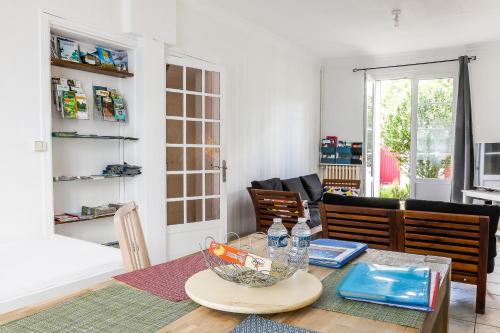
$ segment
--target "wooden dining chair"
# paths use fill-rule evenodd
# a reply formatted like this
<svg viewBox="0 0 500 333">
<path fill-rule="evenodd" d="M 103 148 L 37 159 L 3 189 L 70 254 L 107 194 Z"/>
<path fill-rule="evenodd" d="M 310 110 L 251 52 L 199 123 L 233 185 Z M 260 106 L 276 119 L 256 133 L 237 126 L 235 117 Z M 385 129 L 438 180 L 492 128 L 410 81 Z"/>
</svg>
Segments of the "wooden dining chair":
<svg viewBox="0 0 500 333">
<path fill-rule="evenodd" d="M 400 251 L 400 229 L 399 224 L 401 224 L 402 214 L 400 210 L 394 209 L 377 208 L 320 203 L 320 210 L 323 234 L 323 238 L 329 238 L 366 243 L 370 249 L 371 248 L 383 250 Z"/>
<path fill-rule="evenodd" d="M 451 277 L 452 281 L 476 285 L 476 313 L 484 314 L 487 284 L 487 272 L 489 229 L 489 217 L 483 216 L 405 210 L 404 215 L 404 252 L 415 254 L 439 256 L 451 258 L 452 264 Z"/>
<path fill-rule="evenodd" d="M 119 244 L 124 262 L 125 269 L 129 272 L 149 267 L 151 266 L 149 257 L 142 230 L 135 202 L 131 202 L 118 209 L 114 216 L 114 223 L 117 234 Z"/>
</svg>

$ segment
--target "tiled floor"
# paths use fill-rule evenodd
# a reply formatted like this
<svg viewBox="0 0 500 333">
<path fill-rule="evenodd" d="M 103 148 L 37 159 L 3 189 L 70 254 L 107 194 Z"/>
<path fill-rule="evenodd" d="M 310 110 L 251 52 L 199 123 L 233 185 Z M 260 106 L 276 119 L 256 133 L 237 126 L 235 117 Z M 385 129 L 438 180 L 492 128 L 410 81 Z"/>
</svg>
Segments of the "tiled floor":
<svg viewBox="0 0 500 333">
<path fill-rule="evenodd" d="M 500 333 L 500 258 L 497 258 L 497 262 L 494 273 L 488 274 L 488 282 L 486 302 L 486 310 L 484 315 L 476 315 L 475 310 L 475 298 L 476 286 L 452 282 L 450 311 L 449 314 L 450 317 L 449 328 L 450 333 Z M 497 247 L 500 248 L 500 243 L 497 243 Z"/>
</svg>

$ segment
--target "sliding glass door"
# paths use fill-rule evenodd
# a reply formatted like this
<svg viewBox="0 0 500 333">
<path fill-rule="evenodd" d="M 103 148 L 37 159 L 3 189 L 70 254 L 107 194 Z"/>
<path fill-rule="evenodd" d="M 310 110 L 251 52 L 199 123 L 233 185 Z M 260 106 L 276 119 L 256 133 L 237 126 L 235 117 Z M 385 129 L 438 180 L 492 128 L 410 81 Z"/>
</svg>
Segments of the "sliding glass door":
<svg viewBox="0 0 500 333">
<path fill-rule="evenodd" d="M 416 89 L 416 105 L 412 120 L 412 147 L 411 151 L 412 181 L 412 195 L 416 198 L 442 200 L 449 200 L 452 162 L 454 98 L 454 81 L 452 77 L 446 78 L 422 79 L 415 80 L 414 84 Z"/>
<path fill-rule="evenodd" d="M 366 144 L 365 163 L 365 195 L 405 199 L 409 197 L 433 200 L 449 200 L 450 187 L 453 127 L 453 117 L 455 106 L 455 80 L 452 74 L 405 77 L 394 76 L 389 79 L 366 79 L 365 106 L 365 140 Z"/>
</svg>

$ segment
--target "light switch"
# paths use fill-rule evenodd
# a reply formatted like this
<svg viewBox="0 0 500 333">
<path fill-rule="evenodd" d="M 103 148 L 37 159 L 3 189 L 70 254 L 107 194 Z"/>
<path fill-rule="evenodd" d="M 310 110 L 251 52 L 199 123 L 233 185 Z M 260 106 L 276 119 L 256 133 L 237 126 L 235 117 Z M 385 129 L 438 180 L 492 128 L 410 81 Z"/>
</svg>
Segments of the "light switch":
<svg viewBox="0 0 500 333">
<path fill-rule="evenodd" d="M 45 141 L 34 141 L 34 151 L 37 152 L 46 152 L 47 150 L 47 142 Z"/>
</svg>

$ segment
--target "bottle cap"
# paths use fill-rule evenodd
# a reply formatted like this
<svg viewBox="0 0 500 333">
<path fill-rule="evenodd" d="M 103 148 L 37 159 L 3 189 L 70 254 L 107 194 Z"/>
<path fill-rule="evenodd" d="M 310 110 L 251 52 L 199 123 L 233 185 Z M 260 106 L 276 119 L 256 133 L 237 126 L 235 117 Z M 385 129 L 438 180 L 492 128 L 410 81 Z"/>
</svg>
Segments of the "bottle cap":
<svg viewBox="0 0 500 333">
<path fill-rule="evenodd" d="M 282 220 L 281 218 L 273 218 L 273 222 L 275 223 L 279 223 L 283 221 Z"/>
</svg>

